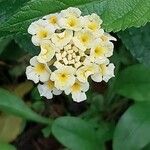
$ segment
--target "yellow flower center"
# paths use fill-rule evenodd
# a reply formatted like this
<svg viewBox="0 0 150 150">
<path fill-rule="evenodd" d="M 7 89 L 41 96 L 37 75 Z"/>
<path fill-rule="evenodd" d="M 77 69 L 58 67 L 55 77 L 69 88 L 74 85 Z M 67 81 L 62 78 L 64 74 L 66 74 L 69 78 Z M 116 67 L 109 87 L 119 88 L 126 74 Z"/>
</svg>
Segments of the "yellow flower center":
<svg viewBox="0 0 150 150">
<path fill-rule="evenodd" d="M 44 64 L 39 63 L 39 65 L 38 63 L 35 67 L 35 72 L 39 74 L 43 73 L 44 71 L 45 73 L 46 68 Z"/>
<path fill-rule="evenodd" d="M 104 42 L 108 40 L 108 38 L 106 36 L 102 35 L 101 38 L 103 42 L 104 40 Z"/>
<path fill-rule="evenodd" d="M 54 87 L 54 82 L 50 80 L 47 82 L 48 89 L 49 88 L 51 91 Z"/>
<path fill-rule="evenodd" d="M 39 38 L 43 39 L 41 38 L 46 38 L 48 35 L 48 31 L 46 30 L 41 30 L 36 34 L 40 37 Z"/>
<path fill-rule="evenodd" d="M 71 88 L 73 92 L 77 92 L 81 91 L 81 85 L 80 84 L 76 82 Z"/>
<path fill-rule="evenodd" d="M 68 74 L 64 73 L 60 73 L 62 74 L 59 74 L 59 81 L 63 84 L 65 84 L 68 80 Z"/>
<path fill-rule="evenodd" d="M 107 68 L 105 64 L 101 64 L 100 67 L 102 75 L 106 74 Z"/>
<path fill-rule="evenodd" d="M 98 29 L 98 24 L 95 22 L 91 22 L 88 24 L 88 28 L 94 31 L 97 29 Z"/>
<path fill-rule="evenodd" d="M 95 57 L 97 57 L 102 56 L 105 52 L 105 48 L 100 46 L 97 46 L 94 51 L 95 51 Z"/>
<path fill-rule="evenodd" d="M 54 24 L 58 23 L 57 22 L 57 17 L 55 16 L 51 16 L 49 19 L 49 23 Z"/>
<path fill-rule="evenodd" d="M 86 44 L 87 43 L 90 41 L 90 38 L 88 34 L 87 33 L 83 33 L 85 34 L 81 35 L 80 39 L 82 43 Z"/>
<path fill-rule="evenodd" d="M 68 21 L 68 25 L 71 27 L 75 27 L 77 24 L 77 18 L 75 17 L 69 17 L 67 23 Z"/>
</svg>

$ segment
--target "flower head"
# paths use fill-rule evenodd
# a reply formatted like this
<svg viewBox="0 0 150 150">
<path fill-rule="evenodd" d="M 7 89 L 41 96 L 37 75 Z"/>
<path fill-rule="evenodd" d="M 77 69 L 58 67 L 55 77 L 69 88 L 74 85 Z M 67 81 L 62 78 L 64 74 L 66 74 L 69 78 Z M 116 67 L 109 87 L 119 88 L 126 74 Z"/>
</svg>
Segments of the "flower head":
<svg viewBox="0 0 150 150">
<path fill-rule="evenodd" d="M 65 10 L 63 10 L 59 13 L 50 14 L 45 16 L 37 21 L 34 22 L 29 26 L 28 31 L 32 36 L 32 41 L 34 45 L 39 46 L 41 50 L 38 56 L 33 57 L 30 61 L 30 66 L 27 67 L 26 72 L 27 78 L 34 81 L 36 83 L 41 82 L 38 84 L 38 88 L 40 95 L 50 99 L 55 95 L 60 95 L 63 91 L 66 95 L 71 94 L 74 101 L 79 102 L 86 100 L 86 92 L 89 88 L 89 79 L 91 78 L 93 81 L 98 82 L 104 81 L 107 82 L 110 78 L 114 77 L 114 70 L 115 66 L 111 63 L 110 63 L 108 58 L 113 55 L 114 44 L 111 42 L 117 40 L 101 28 L 102 21 L 98 15 L 94 13 L 90 15 L 82 16 L 81 12 L 78 8 L 70 7 Z"/>
</svg>

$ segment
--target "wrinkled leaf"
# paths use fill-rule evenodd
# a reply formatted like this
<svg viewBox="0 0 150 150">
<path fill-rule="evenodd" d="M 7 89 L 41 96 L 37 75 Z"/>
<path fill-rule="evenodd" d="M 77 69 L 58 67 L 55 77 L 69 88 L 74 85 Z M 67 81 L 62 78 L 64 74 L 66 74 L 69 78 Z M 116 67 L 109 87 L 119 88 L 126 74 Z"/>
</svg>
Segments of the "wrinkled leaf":
<svg viewBox="0 0 150 150">
<path fill-rule="evenodd" d="M 150 77 L 149 79 L 150 72 L 150 68 L 143 65 L 134 65 L 129 67 L 128 67 L 121 72 L 118 76 L 116 82 L 116 86 L 115 88 L 117 93 L 128 98 L 130 98 L 136 101 L 150 101 Z"/>
<path fill-rule="evenodd" d="M 114 150 L 140 150 L 150 143 L 150 133 L 149 135 L 150 129 L 150 116 L 149 118 L 150 110 L 150 103 L 142 102 L 140 102 L 130 107 L 124 114 L 119 121 L 114 134 L 113 144 Z"/>
<path fill-rule="evenodd" d="M 52 126 L 52 132 L 55 137 L 64 145 L 68 148 L 72 150 L 98 150 L 103 149 L 103 144 L 98 139 L 98 135 L 97 137 L 96 132 L 92 126 L 85 121 L 81 119 L 74 117 L 62 117 L 55 120 Z"/>
<path fill-rule="evenodd" d="M 84 14 L 88 14 L 94 12 L 102 16 L 104 23 L 103 27 L 104 26 L 106 30 L 111 31 L 119 31 L 119 30 L 134 26 L 138 27 L 146 23 L 150 20 L 150 14 L 148 13 L 150 9 L 149 7 L 150 3 L 150 0 L 125 0 L 127 1 L 119 0 L 108 0 L 110 1 L 104 0 L 81 0 L 69 0 L 71 1 L 65 0 L 58 1 L 48 0 L 33 0 L 24 4 L 24 5 L 20 4 L 18 10 L 10 17 L 8 17 L 7 21 L 1 25 L 1 29 L 2 31 L 19 32 L 26 32 L 29 25 L 32 21 L 37 19 L 40 17 L 50 13 L 54 13 L 67 8 L 71 6 L 81 8 Z"/>
<path fill-rule="evenodd" d="M 146 65 L 150 65 L 150 24 L 149 22 L 146 26 L 139 28 L 134 28 L 128 29 L 123 32 L 119 32 L 118 34 L 122 41 L 126 47 L 131 53 L 133 56 L 134 57 L 142 63 L 144 63 Z"/>
</svg>

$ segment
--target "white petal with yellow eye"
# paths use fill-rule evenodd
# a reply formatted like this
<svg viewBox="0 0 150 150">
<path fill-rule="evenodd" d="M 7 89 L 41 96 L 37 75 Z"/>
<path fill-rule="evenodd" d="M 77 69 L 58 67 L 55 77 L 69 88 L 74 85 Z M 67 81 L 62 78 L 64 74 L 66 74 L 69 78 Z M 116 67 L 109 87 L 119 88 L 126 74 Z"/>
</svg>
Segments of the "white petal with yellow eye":
<svg viewBox="0 0 150 150">
<path fill-rule="evenodd" d="M 88 77 L 96 72 L 97 72 L 98 68 L 98 66 L 94 64 L 91 64 L 87 66 L 84 66 L 80 68 L 76 71 L 77 79 L 81 82 L 87 82 Z"/>
<path fill-rule="evenodd" d="M 54 33 L 52 37 L 52 41 L 55 45 L 57 47 L 61 49 L 70 42 L 73 36 L 73 31 L 69 30 L 65 30 L 64 32 L 60 33 Z"/>
<path fill-rule="evenodd" d="M 47 15 L 42 18 L 45 19 L 49 25 L 55 26 L 54 27 L 55 29 L 59 29 L 60 28 L 58 24 L 58 22 L 61 17 L 59 13 L 55 13 L 53 14 Z"/>
<path fill-rule="evenodd" d="M 48 39 L 50 39 L 53 34 L 55 30 L 55 28 L 51 25 L 50 25 L 44 20 L 40 19 L 40 20 L 34 22 L 29 26 L 28 31 L 32 36 L 32 42 L 35 46 L 39 46 L 42 41 Z"/>
<path fill-rule="evenodd" d="M 40 63 L 37 61 L 37 56 L 34 56 L 33 59 L 32 57 L 30 61 L 31 65 L 32 66 L 28 66 L 26 69 L 26 75 L 28 79 L 34 81 L 36 83 L 40 81 L 43 82 L 47 81 L 49 79 L 51 71 L 50 70 L 46 64 Z"/>
<path fill-rule="evenodd" d="M 83 21 L 82 23 L 82 17 L 76 18 L 78 17 L 72 16 L 70 16 L 66 18 L 61 18 L 59 21 L 59 26 L 61 26 L 63 28 L 75 31 L 77 31 L 81 30 L 83 25 L 82 26 Z"/>
<path fill-rule="evenodd" d="M 93 39 L 94 38 L 92 33 L 87 30 L 80 30 L 82 31 L 75 32 L 74 39 L 73 37 L 73 41 L 75 45 L 75 46 L 84 51 L 89 48 L 91 48 L 92 43 Z"/>
<path fill-rule="evenodd" d="M 37 58 L 37 60 L 41 63 L 46 63 L 50 61 L 54 56 L 55 55 L 55 51 L 57 51 L 55 46 L 49 41 L 45 41 L 41 43 L 41 51 Z"/>
<path fill-rule="evenodd" d="M 74 75 L 75 69 L 73 67 L 67 66 L 62 67 L 64 68 L 59 68 L 59 69 L 54 71 L 51 75 L 51 80 L 55 82 L 55 87 L 58 89 L 63 90 L 68 88 L 68 87 L 73 85 L 75 81 L 75 77 Z"/>
<path fill-rule="evenodd" d="M 102 21 L 98 15 L 94 13 L 90 15 L 88 15 L 84 17 L 85 19 L 84 27 L 89 30 L 93 32 L 97 32 L 100 28 L 102 23 Z"/>
</svg>

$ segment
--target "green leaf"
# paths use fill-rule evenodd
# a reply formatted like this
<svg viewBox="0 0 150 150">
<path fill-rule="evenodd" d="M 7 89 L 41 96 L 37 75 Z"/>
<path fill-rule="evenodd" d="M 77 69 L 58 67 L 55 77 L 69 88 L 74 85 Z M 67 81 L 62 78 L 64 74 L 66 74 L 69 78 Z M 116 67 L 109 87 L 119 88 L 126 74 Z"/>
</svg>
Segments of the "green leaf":
<svg viewBox="0 0 150 150">
<path fill-rule="evenodd" d="M 0 105 L 0 110 L 5 112 L 8 113 L 21 117 L 25 119 L 35 121 L 40 123 L 49 124 L 51 123 L 51 120 L 43 117 L 39 115 L 33 111 L 19 98 L 7 91 L 3 89 L 0 89 L 0 98 L 1 96 Z"/>
<path fill-rule="evenodd" d="M 47 138 L 50 136 L 51 132 L 51 126 L 48 126 L 43 129 L 42 130 L 43 135 L 46 139 Z"/>
<path fill-rule="evenodd" d="M 65 0 L 54 0 L 56 1 L 50 0 L 31 0 L 20 7 L 19 7 L 17 11 L 2 24 L 0 28 L 2 31 L 17 32 L 15 33 L 22 32 L 26 32 L 28 27 L 31 22 L 45 15 L 50 13 L 54 13 L 72 6 L 72 7 L 76 7 L 80 8 L 83 12 L 83 14 L 88 14 L 93 12 L 96 13 L 102 17 L 104 23 L 103 25 L 106 30 L 111 31 L 119 31 L 119 30 L 134 26 L 138 27 L 145 24 L 146 23 L 150 20 L 150 15 L 149 10 L 150 12 L 149 4 L 150 6 L 150 0 L 125 0 L 127 1 L 119 0 L 108 0 L 110 1 L 104 0 L 69 0 L 71 1 Z"/>
<path fill-rule="evenodd" d="M 150 143 L 146 145 L 142 150 L 150 150 Z"/>
<path fill-rule="evenodd" d="M 36 55 L 40 52 L 40 48 L 33 45 L 33 43 L 31 41 L 31 37 L 27 35 L 20 35 L 15 38 L 16 44 L 17 42 L 20 47 L 21 48 L 25 51 L 30 53 L 34 55 Z"/>
<path fill-rule="evenodd" d="M 123 70 L 118 76 L 116 82 L 115 89 L 117 93 L 128 98 L 130 98 L 136 101 L 150 101 L 150 77 L 149 79 L 150 73 L 150 68 L 143 65 L 133 65 Z"/>
<path fill-rule="evenodd" d="M 53 134 L 63 145 L 72 150 L 98 150 L 103 149 L 103 145 L 102 145 L 101 141 L 98 140 L 98 135 L 97 137 L 96 132 L 92 126 L 85 121 L 79 118 L 73 117 L 62 117 L 55 120 L 52 126 L 52 132 Z"/>
<path fill-rule="evenodd" d="M 17 149 L 13 146 L 9 144 L 4 143 L 0 143 L 0 150 L 15 150 Z"/>
<path fill-rule="evenodd" d="M 0 38 L 0 46 L 1 44 L 0 49 L 0 55 L 9 43 L 10 43 L 11 39 L 12 38 L 8 38 L 4 39 Z"/>
<path fill-rule="evenodd" d="M 150 8 L 150 0 L 108 0 L 107 2 L 103 16 L 105 29 L 106 29 L 109 31 L 114 31 L 125 30 L 125 29 L 133 26 L 135 27 L 139 27 L 146 24 L 146 23 L 150 21 L 150 12 L 149 14 Z"/>
<path fill-rule="evenodd" d="M 25 2 L 30 1 L 28 0 L 18 0 L 20 1 L 16 0 L 11 0 L 5 1 L 7 0 L 1 0 L 0 3 L 0 23 L 3 23 L 4 22 L 16 12 L 17 12 L 18 9 L 23 6 Z"/>
<path fill-rule="evenodd" d="M 146 146 L 150 141 L 150 133 L 149 135 L 150 127 L 150 116 L 149 118 L 150 110 L 150 103 L 144 102 L 140 102 L 130 107 L 124 114 L 119 121 L 119 122 L 117 125 L 114 135 L 113 144 L 114 150 L 140 150 Z"/>
<path fill-rule="evenodd" d="M 149 22 L 146 26 L 139 28 L 133 28 L 126 30 L 123 32 L 119 32 L 118 34 L 121 39 L 123 43 L 126 47 L 131 53 L 133 56 L 134 57 L 142 63 L 144 63 L 146 65 L 150 65 L 150 41 L 149 43 L 150 35 L 150 24 Z"/>
</svg>

